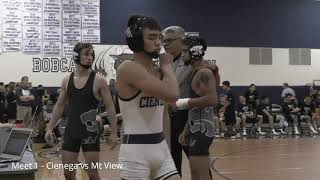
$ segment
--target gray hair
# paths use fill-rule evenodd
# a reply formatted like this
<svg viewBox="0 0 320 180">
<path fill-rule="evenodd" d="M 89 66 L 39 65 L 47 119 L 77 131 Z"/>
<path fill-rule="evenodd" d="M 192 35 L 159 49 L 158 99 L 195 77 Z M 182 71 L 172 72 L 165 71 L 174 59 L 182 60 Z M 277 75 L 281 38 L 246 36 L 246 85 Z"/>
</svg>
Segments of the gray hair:
<svg viewBox="0 0 320 180">
<path fill-rule="evenodd" d="M 174 33 L 180 37 L 181 39 L 185 39 L 186 35 L 184 28 L 183 28 L 179 26 L 170 26 L 166 28 L 165 28 L 162 33 L 164 35 L 168 33 Z"/>
</svg>

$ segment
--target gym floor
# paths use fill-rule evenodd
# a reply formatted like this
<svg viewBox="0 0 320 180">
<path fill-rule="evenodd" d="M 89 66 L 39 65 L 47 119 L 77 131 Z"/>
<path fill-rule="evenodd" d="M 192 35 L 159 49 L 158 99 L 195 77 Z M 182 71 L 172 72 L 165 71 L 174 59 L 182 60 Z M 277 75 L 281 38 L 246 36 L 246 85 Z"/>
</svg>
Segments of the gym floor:
<svg viewBox="0 0 320 180">
<path fill-rule="evenodd" d="M 214 180 L 291 180 L 301 180 L 305 179 L 312 180 L 318 180 L 320 176 L 320 171 L 318 171 L 318 165 L 320 161 L 320 136 L 313 137 L 278 138 L 274 139 L 266 138 L 257 139 L 215 140 L 210 149 L 211 156 L 211 165 Z M 38 163 L 38 171 L 36 175 L 36 180 L 57 180 L 64 179 L 62 169 L 50 170 L 46 168 L 46 162 L 61 163 L 60 153 L 57 145 L 52 149 L 40 149 L 45 144 L 34 144 L 33 147 L 35 153 L 35 157 Z M 119 146 L 111 150 L 109 145 L 105 143 L 102 145 L 100 158 L 102 162 L 116 163 L 117 161 Z M 100 174 L 103 180 L 112 179 L 119 179 L 119 175 L 117 170 L 101 170 Z M 190 172 L 188 163 L 186 157 L 184 157 L 183 170 L 183 180 L 190 180 Z M 77 180 L 88 180 L 86 173 L 82 170 L 77 171 Z M 82 156 L 80 156 L 80 162 L 84 162 Z"/>
</svg>

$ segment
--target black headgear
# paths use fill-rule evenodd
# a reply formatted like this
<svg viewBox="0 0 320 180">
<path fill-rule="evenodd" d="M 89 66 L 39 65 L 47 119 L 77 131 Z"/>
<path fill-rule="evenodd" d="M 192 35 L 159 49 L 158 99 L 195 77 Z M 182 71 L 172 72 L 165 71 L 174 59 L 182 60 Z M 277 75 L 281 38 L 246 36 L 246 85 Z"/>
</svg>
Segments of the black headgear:
<svg viewBox="0 0 320 180">
<path fill-rule="evenodd" d="M 76 44 L 73 50 L 72 58 L 75 62 L 76 63 L 80 65 L 85 68 L 89 69 L 91 66 L 81 64 L 80 61 L 80 53 L 82 49 L 88 48 L 93 49 L 92 44 L 88 43 L 80 43 L 80 42 Z M 94 49 L 93 51 L 93 61 L 95 58 L 95 54 Z"/>
<path fill-rule="evenodd" d="M 133 16 L 131 22 L 129 20 L 128 24 L 128 27 L 126 31 L 126 41 L 130 49 L 134 52 L 139 52 L 144 50 L 143 30 L 143 24 L 146 19 L 149 19 L 147 18 L 148 17 L 136 15 L 138 16 Z"/>
<path fill-rule="evenodd" d="M 159 57 L 159 53 L 157 52 L 151 52 L 145 51 L 144 46 L 143 32 L 144 24 L 147 21 L 145 20 L 149 20 L 153 21 L 153 19 L 145 16 L 137 15 L 135 15 L 130 18 L 128 23 L 128 27 L 126 31 L 126 41 L 130 49 L 134 52 L 139 52 L 143 51 L 144 53 L 148 55 L 152 58 L 157 58 Z"/>
<path fill-rule="evenodd" d="M 188 46 L 190 58 L 193 59 L 201 59 L 205 54 L 206 48 L 207 50 L 207 45 L 204 39 L 196 36 L 187 36 L 184 41 L 184 44 Z"/>
</svg>

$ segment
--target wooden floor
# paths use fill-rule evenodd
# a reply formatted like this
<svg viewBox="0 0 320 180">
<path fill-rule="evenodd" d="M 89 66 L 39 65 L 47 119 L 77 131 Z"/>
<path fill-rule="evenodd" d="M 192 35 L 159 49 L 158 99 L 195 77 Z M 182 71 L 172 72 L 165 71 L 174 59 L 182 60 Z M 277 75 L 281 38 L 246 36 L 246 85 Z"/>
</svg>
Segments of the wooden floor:
<svg viewBox="0 0 320 180">
<path fill-rule="evenodd" d="M 320 160 L 320 136 L 314 137 L 290 138 L 269 139 L 265 138 L 261 139 L 215 140 L 210 149 L 211 157 L 211 164 L 214 180 L 302 180 L 320 180 L 320 174 L 319 168 Z M 57 151 L 58 146 L 53 149 L 41 150 L 42 144 L 34 144 L 33 147 L 38 164 L 38 171 L 36 175 L 36 180 L 59 180 L 63 179 L 63 170 L 49 170 L 45 167 L 48 162 L 61 163 L 59 150 Z M 119 147 L 117 147 L 113 150 L 106 144 L 102 144 L 100 162 L 106 162 L 117 163 L 117 158 Z M 117 170 L 101 170 L 100 175 L 103 180 L 112 179 L 119 179 Z M 186 157 L 184 157 L 183 170 L 183 180 L 190 180 L 190 172 L 188 163 Z M 87 180 L 86 173 L 82 170 L 77 172 L 77 180 Z M 81 156 L 80 161 L 84 162 Z"/>
</svg>

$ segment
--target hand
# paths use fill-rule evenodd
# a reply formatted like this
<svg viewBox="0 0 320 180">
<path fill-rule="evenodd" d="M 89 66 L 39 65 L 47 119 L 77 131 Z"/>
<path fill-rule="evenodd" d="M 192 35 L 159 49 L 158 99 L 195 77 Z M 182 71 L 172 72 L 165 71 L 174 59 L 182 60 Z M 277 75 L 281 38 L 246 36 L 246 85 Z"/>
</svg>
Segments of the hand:
<svg viewBox="0 0 320 180">
<path fill-rule="evenodd" d="M 96 120 L 98 124 L 98 133 L 99 135 L 103 134 L 104 130 L 104 129 L 101 116 L 96 116 Z"/>
<path fill-rule="evenodd" d="M 116 131 L 115 133 L 111 133 L 110 138 L 111 143 L 110 150 L 112 150 L 119 144 L 118 141 L 119 138 L 117 136 Z"/>
<path fill-rule="evenodd" d="M 112 143 L 118 143 L 118 139 L 119 139 L 116 132 L 115 133 L 111 133 L 110 135 L 110 139 Z"/>
<path fill-rule="evenodd" d="M 179 143 L 183 146 L 188 146 L 189 144 L 189 137 L 188 133 L 185 132 L 185 129 L 179 136 L 179 140 L 178 138 Z"/>
<path fill-rule="evenodd" d="M 216 86 L 219 86 L 220 84 L 220 80 L 219 69 L 217 65 L 215 64 L 213 64 L 208 61 L 204 60 L 203 62 L 202 60 L 201 66 L 208 68 L 212 70 L 216 81 Z"/>
<path fill-rule="evenodd" d="M 45 142 L 46 140 L 47 144 L 52 145 L 54 140 L 53 137 L 53 135 L 52 130 L 48 130 L 48 128 L 45 135 Z"/>
<path fill-rule="evenodd" d="M 171 54 L 167 53 L 163 54 L 162 53 L 159 57 L 160 63 L 160 67 L 161 69 L 163 68 L 167 68 L 165 67 L 171 66 L 171 65 L 173 62 L 173 56 Z"/>
<path fill-rule="evenodd" d="M 213 72 L 215 76 L 218 74 L 219 74 L 219 69 L 217 65 L 215 64 L 211 64 L 210 69 L 212 69 Z"/>
</svg>

